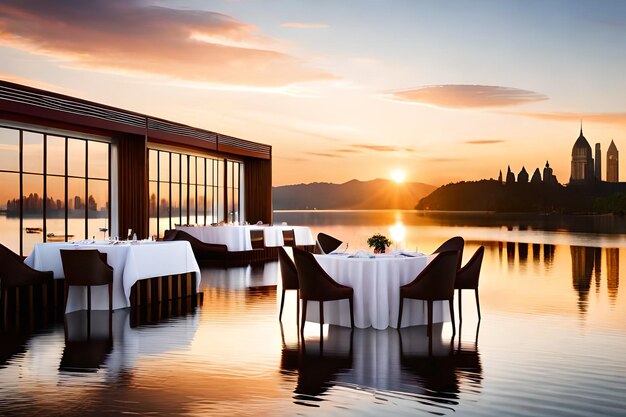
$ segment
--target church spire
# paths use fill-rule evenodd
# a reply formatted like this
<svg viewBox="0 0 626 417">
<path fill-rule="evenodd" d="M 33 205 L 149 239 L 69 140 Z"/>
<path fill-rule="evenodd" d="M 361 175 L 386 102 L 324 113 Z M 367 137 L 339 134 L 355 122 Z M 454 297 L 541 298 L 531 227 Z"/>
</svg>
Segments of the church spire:
<svg viewBox="0 0 626 417">
<path fill-rule="evenodd" d="M 581 118 L 580 123 L 580 136 L 583 136 L 582 119 Z"/>
</svg>

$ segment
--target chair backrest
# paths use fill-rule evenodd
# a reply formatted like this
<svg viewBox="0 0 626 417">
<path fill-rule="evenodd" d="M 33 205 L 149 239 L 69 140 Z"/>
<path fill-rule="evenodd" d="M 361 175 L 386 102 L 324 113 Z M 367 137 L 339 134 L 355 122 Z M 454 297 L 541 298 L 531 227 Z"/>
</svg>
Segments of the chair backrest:
<svg viewBox="0 0 626 417">
<path fill-rule="evenodd" d="M 320 248 L 324 254 L 328 254 L 337 249 L 343 242 L 327 234 L 319 232 L 317 236 L 317 242 Z"/>
<path fill-rule="evenodd" d="M 282 284 L 284 289 L 299 289 L 299 284 L 297 270 L 294 262 L 283 247 L 278 247 L 278 255 L 281 273 Z"/>
<path fill-rule="evenodd" d="M 169 230 L 165 230 L 164 234 L 163 241 L 170 241 L 177 240 L 174 238 L 176 238 L 178 231 L 179 230 L 171 229 L 167 229 Z"/>
<path fill-rule="evenodd" d="M 251 229 L 250 232 L 250 237 L 251 241 L 252 249 L 265 249 L 264 232 L 263 230 Z"/>
<path fill-rule="evenodd" d="M 461 268 L 461 264 L 463 255 L 464 243 L 464 239 L 459 236 L 451 238 L 446 241 L 438 248 L 432 253 L 435 254 L 447 251 L 458 251 L 459 255 L 457 267 L 457 270 Z"/>
<path fill-rule="evenodd" d="M 410 283 L 402 287 L 405 297 L 427 300 L 448 300 L 454 298 L 454 287 L 457 269 L 456 268 L 459 255 L 458 251 L 445 251 L 437 254 L 420 274 Z"/>
<path fill-rule="evenodd" d="M 295 234 L 293 229 L 288 229 L 290 230 L 284 230 L 282 231 L 283 241 L 283 246 L 288 246 L 292 247 L 295 246 Z"/>
<path fill-rule="evenodd" d="M 293 248 L 295 262 L 300 289 L 300 298 L 310 300 L 326 300 L 334 291 L 339 285 L 324 271 L 315 258 L 313 254 L 297 248 Z"/>
<path fill-rule="evenodd" d="M 466 289 L 474 289 L 478 288 L 478 285 L 481 267 L 484 255 L 485 248 L 484 246 L 480 246 L 469 261 L 457 273 L 457 277 L 455 283 L 455 288 Z"/>
<path fill-rule="evenodd" d="M 70 285 L 102 285 L 111 283 L 113 279 L 113 270 L 106 262 L 106 253 L 102 253 L 95 249 L 76 249 L 74 250 L 61 250 L 60 252 L 66 283 Z"/>
<path fill-rule="evenodd" d="M 22 258 L 4 245 L 0 244 L 0 289 L 13 288 L 26 285 L 33 285 L 46 283 L 53 279 L 53 273 L 49 271 L 38 271 L 31 268 L 23 262 Z"/>
</svg>

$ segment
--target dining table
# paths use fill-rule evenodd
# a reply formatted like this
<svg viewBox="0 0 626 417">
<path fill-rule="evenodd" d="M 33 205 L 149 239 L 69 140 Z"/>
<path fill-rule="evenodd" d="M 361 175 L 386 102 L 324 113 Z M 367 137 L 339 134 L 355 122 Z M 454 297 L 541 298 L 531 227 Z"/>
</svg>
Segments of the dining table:
<svg viewBox="0 0 626 417">
<path fill-rule="evenodd" d="M 206 243 L 227 245 L 228 251 L 243 251 L 252 249 L 252 244 L 250 234 L 250 230 L 262 230 L 264 235 L 264 243 L 266 247 L 276 247 L 284 245 L 283 235 L 283 231 L 290 230 L 294 231 L 295 244 L 299 246 L 315 245 L 316 242 L 309 227 L 304 226 L 276 225 L 227 225 L 203 226 L 187 226 L 177 225 L 176 230 L 183 231 L 201 241 Z"/>
<path fill-rule="evenodd" d="M 372 328 L 380 330 L 390 327 L 396 328 L 399 312 L 399 301 L 400 287 L 414 280 L 433 257 L 429 255 L 412 252 L 401 252 L 385 254 L 375 254 L 361 252 L 356 254 L 334 253 L 322 255 L 315 255 L 315 259 L 329 276 L 340 284 L 352 287 L 354 291 L 354 321 L 357 328 Z M 324 324 L 332 324 L 350 327 L 349 300 L 324 301 Z M 421 300 L 405 299 L 401 327 L 427 324 L 427 303 Z M 435 301 L 433 305 L 433 322 L 450 321 L 448 301 Z M 319 302 L 309 301 L 307 308 L 307 321 L 319 322 Z"/>
<path fill-rule="evenodd" d="M 118 309 L 130 307 L 131 288 L 138 280 L 185 273 L 195 273 L 196 279 L 196 291 L 198 291 L 201 278 L 200 270 L 190 245 L 188 241 L 122 241 L 85 240 L 72 242 L 39 243 L 34 246 L 33 250 L 24 262 L 29 266 L 37 270 L 46 271 L 52 271 L 56 280 L 64 278 L 63 267 L 60 254 L 60 250 L 72 250 L 95 249 L 107 255 L 107 264 L 113 268 L 113 309 Z M 69 290 L 66 312 L 81 310 L 87 308 L 87 292 L 84 286 L 71 286 Z M 109 304 L 107 286 L 92 286 L 92 310 L 108 310 Z"/>
</svg>

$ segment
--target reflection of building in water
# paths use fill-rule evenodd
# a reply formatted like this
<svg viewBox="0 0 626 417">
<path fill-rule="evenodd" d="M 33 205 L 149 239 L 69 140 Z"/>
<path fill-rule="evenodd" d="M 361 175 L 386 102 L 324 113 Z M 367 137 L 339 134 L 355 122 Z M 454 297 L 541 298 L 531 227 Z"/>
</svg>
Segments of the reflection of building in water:
<svg viewBox="0 0 626 417">
<path fill-rule="evenodd" d="M 540 258 L 541 245 L 536 243 L 532 245 L 533 260 L 535 264 L 539 264 Z"/>
<path fill-rule="evenodd" d="M 515 242 L 508 242 L 506 243 L 507 253 L 507 260 L 509 264 L 509 265 L 513 265 L 515 260 Z"/>
<path fill-rule="evenodd" d="M 602 248 L 595 248 L 594 251 L 594 270 L 595 288 L 595 292 L 598 293 L 600 289 L 601 279 L 601 272 L 602 252 Z"/>
<path fill-rule="evenodd" d="M 518 243 L 519 254 L 520 264 L 525 264 L 527 260 L 528 256 L 528 243 L 524 243 L 520 242 L 521 243 Z"/>
<path fill-rule="evenodd" d="M 611 302 L 615 302 L 617 297 L 619 281 L 619 248 L 607 248 L 606 253 L 607 279 L 607 283 L 608 295 Z"/>
<path fill-rule="evenodd" d="M 588 295 L 591 283 L 591 278 L 594 265 L 594 249 L 589 247 L 571 246 L 572 268 L 573 287 L 578 292 L 578 308 L 581 313 L 585 313 L 588 305 Z"/>
<path fill-rule="evenodd" d="M 546 267 L 550 267 L 552 264 L 554 259 L 555 249 L 555 245 L 548 244 L 544 244 L 543 246 L 544 256 L 544 263 Z"/>
</svg>

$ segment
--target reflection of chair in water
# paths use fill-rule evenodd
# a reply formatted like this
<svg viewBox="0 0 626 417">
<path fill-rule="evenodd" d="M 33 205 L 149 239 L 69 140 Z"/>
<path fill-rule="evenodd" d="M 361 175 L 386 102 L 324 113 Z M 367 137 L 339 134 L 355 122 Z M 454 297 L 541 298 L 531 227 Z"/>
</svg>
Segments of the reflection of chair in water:
<svg viewBox="0 0 626 417">
<path fill-rule="evenodd" d="M 299 284 L 296 266 L 283 247 L 279 247 L 278 250 L 282 284 L 281 304 L 280 306 L 279 319 L 281 321 L 284 304 L 286 290 L 296 290 L 297 314 L 296 320 L 299 318 Z"/>
<path fill-rule="evenodd" d="M 462 294 L 461 296 L 462 289 L 473 289 L 475 292 L 476 303 L 479 321 L 481 318 L 478 289 L 481 267 L 485 249 L 484 246 L 480 246 L 470 260 L 457 273 L 454 288 L 458 290 L 459 316 L 459 320 L 462 321 Z"/>
<path fill-rule="evenodd" d="M 353 329 L 344 327 L 331 325 L 329 328 L 328 339 L 326 343 L 306 343 L 304 339 L 295 346 L 287 346 L 283 338 L 283 347 L 281 357 L 281 371 L 298 371 L 297 383 L 294 392 L 303 397 L 295 397 L 299 400 L 305 400 L 310 396 L 319 396 L 334 386 L 338 375 L 353 368 Z"/>
<path fill-rule="evenodd" d="M 399 333 L 401 338 L 400 349 L 400 361 L 403 372 L 403 381 L 410 386 L 417 383 L 427 394 L 433 402 L 447 406 L 455 404 L 462 390 L 462 383 L 465 379 L 470 383 L 472 392 L 480 387 L 482 379 L 482 368 L 478 351 L 477 340 L 469 346 L 462 346 L 460 339 L 461 330 L 459 326 L 459 340 L 458 347 L 454 348 L 454 340 L 446 346 L 440 343 L 433 349 L 431 338 L 427 338 L 429 345 L 427 352 L 420 346 L 416 350 L 413 345 L 420 345 L 426 335 L 412 334 L 417 328 L 403 328 Z M 440 328 L 442 324 L 434 325 Z M 440 335 L 440 330 L 436 333 Z"/>
<path fill-rule="evenodd" d="M 32 288 L 35 286 L 41 286 L 41 298 L 42 306 L 45 310 L 48 296 L 47 291 L 49 284 L 51 289 L 54 284 L 53 275 L 52 271 L 39 271 L 31 268 L 23 262 L 22 258 L 0 243 L 0 297 L 2 297 L 4 321 L 6 327 L 9 302 L 8 298 L 9 294 L 9 290 L 15 290 L 15 302 L 16 312 L 19 312 L 20 289 L 29 285 L 29 310 L 33 312 L 33 295 Z"/>
<path fill-rule="evenodd" d="M 64 322 L 65 338 L 65 346 L 60 365 L 60 370 L 75 372 L 96 372 L 105 361 L 108 355 L 112 350 L 112 332 L 107 311 L 86 311 L 82 310 L 66 314 Z"/>
<path fill-rule="evenodd" d="M 23 354 L 26 350 L 26 346 L 33 334 L 18 332 L 0 331 L 0 369 L 6 366 L 13 357 Z"/>
<path fill-rule="evenodd" d="M 413 281 L 400 287 L 400 300 L 397 327 L 400 330 L 402 319 L 404 299 L 407 298 L 427 301 L 427 309 L 428 335 L 432 335 L 433 313 L 433 301 L 439 301 L 448 300 L 453 331 L 455 333 L 455 325 L 453 301 L 454 295 L 454 284 L 456 276 L 459 252 L 455 250 L 438 253 L 436 257 L 424 268 Z"/>
<path fill-rule="evenodd" d="M 328 254 L 335 250 L 343 243 L 341 240 L 334 238 L 334 237 L 324 233 L 318 233 L 317 238 L 317 243 L 319 248 L 323 254 Z"/>
<path fill-rule="evenodd" d="M 354 327 L 353 288 L 339 284 L 329 276 L 319 264 L 313 254 L 300 249 L 294 248 L 294 255 L 300 289 L 300 297 L 302 300 L 302 319 L 301 332 L 304 332 L 304 326 L 306 321 L 307 307 L 307 301 L 318 301 L 320 312 L 320 331 L 324 323 L 323 305 L 325 301 L 332 301 L 345 299 L 349 300 L 350 309 L 351 327 Z"/>
</svg>

